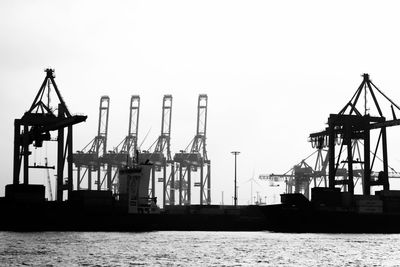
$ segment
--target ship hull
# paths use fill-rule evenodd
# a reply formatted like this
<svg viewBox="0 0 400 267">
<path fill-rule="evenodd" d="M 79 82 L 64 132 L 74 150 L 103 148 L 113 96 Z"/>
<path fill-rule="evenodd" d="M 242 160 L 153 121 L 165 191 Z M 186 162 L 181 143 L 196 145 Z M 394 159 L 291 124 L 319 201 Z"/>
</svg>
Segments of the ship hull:
<svg viewBox="0 0 400 267">
<path fill-rule="evenodd" d="M 151 231 L 266 231 L 301 233 L 400 233 L 400 213 L 359 213 L 347 210 L 318 210 L 311 207 L 298 207 L 286 205 L 252 206 L 199 206 L 171 207 L 158 213 L 151 214 L 131 214 L 116 206 L 109 209 L 84 208 L 71 205 L 67 202 L 49 202 L 32 204 L 10 203 L 3 202 L 0 206 L 2 217 L 0 221 L 0 230 L 13 231 L 126 231 L 130 232 Z"/>
<path fill-rule="evenodd" d="M 222 209 L 218 206 L 200 208 L 200 206 L 187 206 L 183 212 L 180 208 L 176 209 L 162 210 L 158 213 L 142 214 L 131 214 L 122 210 L 117 207 L 106 210 L 87 209 L 83 209 L 71 206 L 66 203 L 43 203 L 39 205 L 9 205 L 1 207 L 2 218 L 0 221 L 0 230 L 17 231 L 248 231 L 255 231 L 266 230 L 266 220 L 265 216 L 256 206 L 240 207 L 231 207 L 227 209 Z"/>
<path fill-rule="evenodd" d="M 296 207 L 284 205 L 278 205 L 274 206 L 269 206 L 265 211 L 268 215 L 267 225 L 266 228 L 271 231 L 281 232 L 304 233 L 400 233 L 400 213 L 389 213 L 385 212 L 379 213 L 362 213 L 352 210 L 328 209 L 318 209 L 311 207 Z"/>
</svg>

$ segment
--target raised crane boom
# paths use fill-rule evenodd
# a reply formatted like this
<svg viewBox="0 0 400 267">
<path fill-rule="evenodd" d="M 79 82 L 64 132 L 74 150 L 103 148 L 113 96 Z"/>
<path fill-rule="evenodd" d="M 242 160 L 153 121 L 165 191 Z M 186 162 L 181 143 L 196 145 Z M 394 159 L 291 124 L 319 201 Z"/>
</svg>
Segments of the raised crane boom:
<svg viewBox="0 0 400 267">
<path fill-rule="evenodd" d="M 122 150 L 127 152 L 133 156 L 137 150 L 138 138 L 139 117 L 140 105 L 140 96 L 136 95 L 132 95 L 131 98 L 130 107 L 129 124 L 129 128 L 126 142 L 122 149 Z"/>
<path fill-rule="evenodd" d="M 158 139 L 154 152 L 157 153 L 162 153 L 166 152 L 166 154 L 167 160 L 171 160 L 170 141 L 171 128 L 172 110 L 172 96 L 170 95 L 164 95 L 163 100 L 162 114 L 161 127 L 161 133 Z"/>
</svg>

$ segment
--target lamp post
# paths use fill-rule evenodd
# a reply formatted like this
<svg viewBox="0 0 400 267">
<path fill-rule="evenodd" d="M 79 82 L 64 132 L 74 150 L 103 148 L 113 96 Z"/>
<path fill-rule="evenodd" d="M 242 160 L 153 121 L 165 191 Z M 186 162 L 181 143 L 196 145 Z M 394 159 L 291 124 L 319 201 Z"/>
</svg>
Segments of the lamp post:
<svg viewBox="0 0 400 267">
<path fill-rule="evenodd" d="M 232 151 L 234 152 L 230 152 L 234 155 L 235 159 L 235 171 L 234 175 L 235 173 L 234 180 L 234 206 L 237 206 L 237 155 L 241 153 L 238 151 Z"/>
</svg>

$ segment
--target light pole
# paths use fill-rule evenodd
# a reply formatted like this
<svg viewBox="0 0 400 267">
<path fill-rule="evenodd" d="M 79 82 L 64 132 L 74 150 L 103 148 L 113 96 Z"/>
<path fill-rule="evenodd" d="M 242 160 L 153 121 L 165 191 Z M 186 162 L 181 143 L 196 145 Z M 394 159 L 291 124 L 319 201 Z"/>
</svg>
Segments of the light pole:
<svg viewBox="0 0 400 267">
<path fill-rule="evenodd" d="M 237 155 L 241 153 L 238 151 L 234 151 L 230 153 L 234 154 L 235 160 L 235 171 L 234 175 L 235 173 L 234 180 L 234 206 L 237 206 Z"/>
</svg>

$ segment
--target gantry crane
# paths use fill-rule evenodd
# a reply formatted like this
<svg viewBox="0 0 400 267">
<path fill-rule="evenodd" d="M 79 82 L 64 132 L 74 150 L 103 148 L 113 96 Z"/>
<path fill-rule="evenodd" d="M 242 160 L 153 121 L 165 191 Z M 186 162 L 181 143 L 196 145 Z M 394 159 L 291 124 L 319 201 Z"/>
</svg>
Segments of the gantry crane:
<svg viewBox="0 0 400 267">
<path fill-rule="evenodd" d="M 140 104 L 140 96 L 136 95 L 132 95 L 130 100 L 129 117 L 129 123 L 128 134 L 119 144 L 116 148 L 110 151 L 103 155 L 103 162 L 107 164 L 107 185 L 108 190 L 112 190 L 112 186 L 116 183 L 116 179 L 118 172 L 121 167 L 127 166 L 131 166 L 137 159 L 138 135 L 139 118 Z"/>
<path fill-rule="evenodd" d="M 77 168 L 77 189 L 80 190 L 81 188 L 81 184 L 87 173 L 87 189 L 92 191 L 92 173 L 94 170 L 97 174 L 97 178 L 95 182 L 97 185 L 97 190 L 101 190 L 102 186 L 102 181 L 105 181 L 101 177 L 101 167 L 104 166 L 104 162 L 102 160 L 102 156 L 106 154 L 107 148 L 107 144 L 108 122 L 109 114 L 110 98 L 107 96 L 102 96 L 100 99 L 99 111 L 98 132 L 96 136 L 81 150 L 74 154 L 74 163 Z M 82 175 L 82 170 L 84 171 Z M 104 177 L 107 175 L 105 173 Z"/>
<path fill-rule="evenodd" d="M 71 115 L 59 91 L 54 79 L 54 69 L 45 69 L 46 76 L 29 110 L 23 115 L 21 119 L 15 119 L 14 138 L 13 182 L 13 186 L 17 186 L 20 182 L 20 171 L 23 160 L 23 185 L 29 185 L 29 168 L 54 168 L 47 166 L 29 166 L 29 157 L 31 154 L 29 147 L 32 143 L 35 148 L 42 147 L 44 141 L 50 141 L 51 138 L 50 131 L 57 131 L 57 166 L 56 170 L 57 176 L 56 197 L 57 201 L 63 201 L 63 194 L 64 190 L 68 190 L 69 196 L 73 189 L 73 168 L 72 170 L 73 155 L 72 151 L 73 139 L 72 133 L 73 129 L 73 125 L 85 121 L 87 117 L 80 115 Z M 50 93 L 52 87 L 56 97 L 55 104 L 50 103 Z M 64 170 L 66 164 L 67 170 L 67 178 L 64 177 Z M 65 139 L 64 128 L 67 128 L 67 135 Z M 57 110 L 57 115 L 54 111 Z"/>
<path fill-rule="evenodd" d="M 388 171 L 386 128 L 400 124 L 400 120 L 396 118 L 395 110 L 400 108 L 371 82 L 368 74 L 364 74 L 362 82 L 351 99 L 338 114 L 331 114 L 328 123 L 328 128 L 324 131 L 311 134 L 309 138 L 313 148 L 318 149 L 307 158 L 318 152 L 314 169 L 303 160 L 287 172 L 283 174 L 260 175 L 259 178 L 263 180 L 282 180 L 286 182 L 286 193 L 300 192 L 308 197 L 310 183 L 314 180 L 314 187 L 320 187 L 322 181 L 327 188 L 326 177 L 329 176 L 329 187 L 333 188 L 337 185 L 341 186 L 344 190 L 354 194 L 354 187 L 360 179 L 364 194 L 369 195 L 371 186 L 380 185 L 389 190 L 389 178 L 400 178 L 399 174 L 391 168 L 392 172 Z M 390 108 L 393 119 L 386 121 L 376 95 L 374 89 L 391 104 Z M 370 146 L 370 132 L 373 128 L 381 130 L 373 152 Z M 379 116 L 372 116 L 368 113 L 372 110 L 367 107 L 367 99 L 369 95 Z M 372 171 L 375 161 L 379 160 L 383 163 L 382 171 Z M 359 110 L 361 93 L 364 93 L 363 116 Z M 377 153 L 380 146 L 384 159 L 378 158 Z M 335 145 L 340 146 L 339 153 L 335 152 Z M 320 178 L 319 184 L 316 182 Z"/>
<path fill-rule="evenodd" d="M 175 154 L 174 157 L 174 161 L 177 166 L 177 171 L 179 168 L 179 205 L 191 205 L 191 195 L 192 173 L 200 169 L 200 181 L 194 183 L 194 186 L 200 187 L 200 205 L 207 204 L 211 204 L 211 165 L 207 155 L 206 142 L 207 118 L 207 111 L 208 97 L 204 94 L 200 94 L 198 98 L 197 115 L 197 123 L 196 134 L 185 150 Z M 189 153 L 185 151 L 191 146 Z"/>
<path fill-rule="evenodd" d="M 308 198 L 310 197 L 310 187 L 328 187 L 327 179 L 328 173 L 327 174 L 328 162 L 328 150 L 322 146 L 316 147 L 317 143 L 312 146 L 318 149 L 301 161 L 285 173 L 281 174 L 263 174 L 259 175 L 259 179 L 274 182 L 284 181 L 286 186 L 285 193 L 301 193 Z M 355 187 L 360 180 L 362 185 L 362 179 L 363 173 L 362 164 L 358 163 L 358 168 L 353 168 L 353 176 L 355 179 Z M 360 140 L 353 140 L 353 146 L 352 157 L 359 159 L 361 158 L 361 154 L 360 147 L 362 144 Z M 336 172 L 336 179 L 342 179 L 347 176 L 346 162 L 341 162 Z M 389 166 L 391 170 L 388 174 L 388 178 L 400 178 L 400 175 L 394 169 Z M 378 179 L 379 173 L 377 172 L 371 172 L 371 179 L 376 180 Z M 316 155 L 314 167 L 311 166 L 312 160 L 314 155 Z M 346 185 L 342 185 L 344 191 L 348 190 Z M 369 153 L 373 156 L 373 151 Z M 378 156 L 378 160 L 382 161 Z"/>
<path fill-rule="evenodd" d="M 139 161 L 142 163 L 149 163 L 153 164 L 151 171 L 151 191 L 150 193 L 152 198 L 156 198 L 155 192 L 156 176 L 156 172 L 162 172 L 162 176 L 158 178 L 158 181 L 163 183 L 163 206 L 168 205 L 174 205 L 175 201 L 174 196 L 174 165 L 171 156 L 170 144 L 171 132 L 172 104 L 172 95 L 164 95 L 162 109 L 161 132 L 159 137 L 147 151 L 142 151 L 139 155 Z M 154 151 L 150 152 L 154 144 L 155 144 Z"/>
<path fill-rule="evenodd" d="M 259 179 L 273 182 L 284 181 L 286 186 L 285 191 L 287 193 L 302 193 L 305 197 L 309 198 L 310 192 L 310 187 L 313 180 L 314 182 L 314 187 L 320 186 L 323 181 L 326 187 L 326 156 L 323 155 L 325 151 L 321 149 L 314 152 L 294 166 L 289 170 L 282 174 L 263 174 L 259 175 Z M 317 156 L 315 161 L 314 168 L 306 161 L 315 155 Z"/>
<path fill-rule="evenodd" d="M 350 193 L 354 195 L 354 164 L 358 164 L 362 165 L 362 182 L 364 195 L 370 195 L 372 186 L 383 186 L 383 190 L 389 190 L 389 183 L 388 160 L 386 128 L 400 124 L 400 120 L 396 118 L 395 109 L 400 110 L 399 106 L 397 105 L 372 83 L 368 74 L 363 74 L 363 80 L 351 99 L 338 114 L 330 114 L 328 121 L 328 127 L 323 131 L 311 134 L 310 139 L 312 143 L 328 147 L 329 171 L 329 187 L 334 188 L 338 185 L 345 185 Z M 377 96 L 382 97 L 390 103 L 391 114 L 393 119 L 387 120 L 382 111 L 381 107 L 378 102 Z M 380 147 L 382 154 L 382 168 L 378 173 L 377 180 L 371 174 Z M 363 158 L 355 159 L 352 153 L 355 140 L 363 142 L 362 146 L 363 150 Z M 379 135 L 372 154 L 372 160 L 370 155 L 371 145 L 371 130 L 379 129 Z M 340 163 L 345 163 L 347 166 L 346 173 L 341 179 L 337 179 L 337 174 Z M 367 97 L 372 98 L 373 106 L 377 114 L 372 117 L 370 113 L 371 109 L 367 107 Z M 347 155 L 343 155 L 343 147 L 347 148 Z M 340 146 L 338 154 L 336 152 L 336 145 Z M 364 105 L 361 104 L 360 98 L 364 98 Z"/>
</svg>

